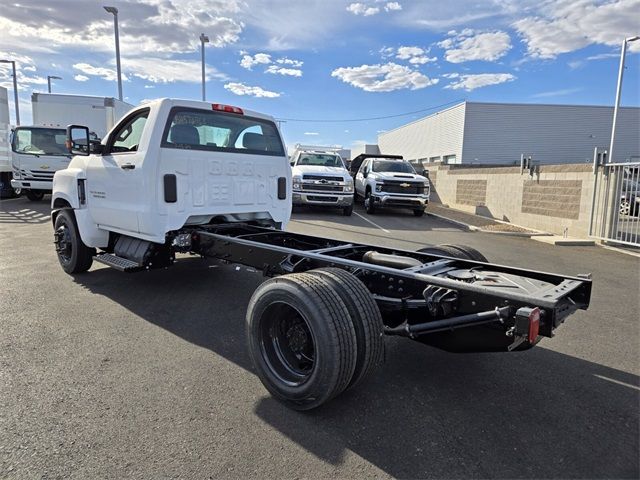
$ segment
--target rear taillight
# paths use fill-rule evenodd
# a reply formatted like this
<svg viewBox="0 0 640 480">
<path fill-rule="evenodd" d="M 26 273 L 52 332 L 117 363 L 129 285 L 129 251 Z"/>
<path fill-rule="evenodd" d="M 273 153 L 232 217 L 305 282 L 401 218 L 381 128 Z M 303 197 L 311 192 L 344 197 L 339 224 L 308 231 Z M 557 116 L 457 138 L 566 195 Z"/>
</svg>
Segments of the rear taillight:
<svg viewBox="0 0 640 480">
<path fill-rule="evenodd" d="M 529 321 L 528 342 L 533 344 L 536 340 L 538 336 L 539 332 L 540 322 L 540 309 L 536 306 L 530 313 L 528 317 Z"/>
<path fill-rule="evenodd" d="M 518 309 L 515 316 L 514 335 L 519 338 L 528 340 L 529 343 L 534 344 L 539 334 L 542 311 L 537 307 L 533 308 L 529 307 L 523 307 Z"/>
<path fill-rule="evenodd" d="M 212 108 L 213 110 L 222 111 L 228 113 L 242 114 L 244 113 L 242 109 L 238 107 L 228 105 L 218 104 L 212 104 Z"/>
</svg>

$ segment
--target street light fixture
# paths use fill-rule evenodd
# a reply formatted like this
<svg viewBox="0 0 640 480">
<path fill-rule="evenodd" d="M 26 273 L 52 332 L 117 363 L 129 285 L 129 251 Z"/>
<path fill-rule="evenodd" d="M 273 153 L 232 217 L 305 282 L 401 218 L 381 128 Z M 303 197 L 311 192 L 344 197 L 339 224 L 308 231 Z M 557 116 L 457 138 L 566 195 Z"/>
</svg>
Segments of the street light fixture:
<svg viewBox="0 0 640 480">
<path fill-rule="evenodd" d="M 118 96 L 120 101 L 123 101 L 122 86 L 121 70 L 120 55 L 119 40 L 118 19 L 118 10 L 116 7 L 108 6 L 104 6 L 105 11 L 112 14 L 114 17 L 115 43 L 116 55 L 117 77 L 118 83 Z"/>
<path fill-rule="evenodd" d="M 48 92 L 48 93 L 52 93 L 51 86 L 51 80 L 62 80 L 62 77 L 56 76 L 47 76 Z"/>
<path fill-rule="evenodd" d="M 614 141 L 619 107 L 625 61 L 627 44 L 635 41 L 640 40 L 640 36 L 632 36 L 634 37 L 625 38 L 622 43 L 618 76 L 616 93 L 611 135 L 609 151 L 608 152 L 608 162 L 614 162 L 613 153 Z"/>
<path fill-rule="evenodd" d="M 202 100 L 205 101 L 206 94 L 205 91 L 205 43 L 209 43 L 209 37 L 202 32 L 200 36 L 201 46 L 201 58 L 202 80 Z"/>
<path fill-rule="evenodd" d="M 14 98 L 16 117 L 16 125 L 20 126 L 19 105 L 17 83 L 16 66 L 15 61 L 11 60 L 0 60 L 0 63 L 11 63 L 13 71 L 13 80 Z"/>
</svg>

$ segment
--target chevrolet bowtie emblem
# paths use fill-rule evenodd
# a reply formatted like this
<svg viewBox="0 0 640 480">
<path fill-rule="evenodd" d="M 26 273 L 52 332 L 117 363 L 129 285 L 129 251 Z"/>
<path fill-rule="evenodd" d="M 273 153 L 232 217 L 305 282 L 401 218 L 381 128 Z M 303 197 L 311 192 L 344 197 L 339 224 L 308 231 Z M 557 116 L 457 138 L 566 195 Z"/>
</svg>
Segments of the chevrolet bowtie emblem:
<svg viewBox="0 0 640 480">
<path fill-rule="evenodd" d="M 401 183 L 400 186 L 404 188 L 410 187 L 411 186 L 410 183 Z"/>
<path fill-rule="evenodd" d="M 48 169 L 51 168 L 47 165 L 40 165 L 40 169 Z"/>
</svg>

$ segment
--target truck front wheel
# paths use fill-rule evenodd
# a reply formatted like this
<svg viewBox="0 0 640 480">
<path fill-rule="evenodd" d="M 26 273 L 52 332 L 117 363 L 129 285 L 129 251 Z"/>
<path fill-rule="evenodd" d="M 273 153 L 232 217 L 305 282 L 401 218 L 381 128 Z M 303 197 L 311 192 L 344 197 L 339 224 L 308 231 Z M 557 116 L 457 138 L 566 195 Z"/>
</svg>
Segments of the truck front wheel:
<svg viewBox="0 0 640 480">
<path fill-rule="evenodd" d="M 54 241 L 59 262 L 66 273 L 71 274 L 85 272 L 91 267 L 93 259 L 94 250 L 85 245 L 80 237 L 74 215 L 70 209 L 62 209 L 57 216 L 54 225 Z"/>
<path fill-rule="evenodd" d="M 367 190 L 365 195 L 364 204 L 366 212 L 366 213 L 371 214 L 375 214 L 375 209 L 376 211 L 374 200 L 374 198 L 371 193 L 371 190 Z"/>
<path fill-rule="evenodd" d="M 43 191 L 35 190 L 27 190 L 26 193 L 27 198 L 31 201 L 41 201 L 44 197 L 45 193 Z"/>
<path fill-rule="evenodd" d="M 269 392 L 280 401 L 291 408 L 298 410 L 310 410 L 325 403 L 340 393 L 349 385 L 355 370 L 357 351 L 355 331 L 347 308 L 339 295 L 324 277 L 303 273 L 280 276 L 264 283 L 254 292 L 249 304 L 246 318 L 248 349 L 258 376 Z"/>
</svg>

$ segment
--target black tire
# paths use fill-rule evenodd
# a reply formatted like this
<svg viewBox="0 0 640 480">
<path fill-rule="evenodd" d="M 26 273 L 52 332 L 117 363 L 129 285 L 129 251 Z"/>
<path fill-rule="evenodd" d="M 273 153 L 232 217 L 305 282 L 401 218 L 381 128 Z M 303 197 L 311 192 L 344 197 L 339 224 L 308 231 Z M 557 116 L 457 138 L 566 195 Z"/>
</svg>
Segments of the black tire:
<svg viewBox="0 0 640 480">
<path fill-rule="evenodd" d="M 320 276 L 326 279 L 340 296 L 348 309 L 355 333 L 357 344 L 357 354 L 355 370 L 347 389 L 351 388 L 359 384 L 379 365 L 384 362 L 384 327 L 380 311 L 375 301 L 366 286 L 356 276 L 342 269 L 331 267 L 312 270 L 308 273 Z"/>
<path fill-rule="evenodd" d="M 413 212 L 414 216 L 418 217 L 422 217 L 423 216 L 425 212 L 424 209 L 414 209 Z"/>
<path fill-rule="evenodd" d="M 488 263 L 488 259 L 480 252 L 476 249 L 472 247 L 466 245 L 450 244 L 444 244 L 440 246 L 450 247 L 458 250 L 463 252 L 469 259 L 476 261 Z"/>
<path fill-rule="evenodd" d="M 427 247 L 417 250 L 418 252 L 423 253 L 448 256 L 455 258 L 466 259 L 483 262 L 488 262 L 488 260 L 477 250 L 464 245 L 457 245 L 444 244 L 436 246 Z"/>
<path fill-rule="evenodd" d="M 345 216 L 351 216 L 353 211 L 353 204 L 350 205 L 346 207 L 343 207 L 342 212 L 344 217 Z"/>
<path fill-rule="evenodd" d="M 367 214 L 375 214 L 376 208 L 372 197 L 371 190 L 368 189 L 365 194 L 364 204 L 365 208 Z"/>
<path fill-rule="evenodd" d="M 69 274 L 81 273 L 86 271 L 91 267 L 95 251 L 84 244 L 78 232 L 77 226 L 73 212 L 69 209 L 63 209 L 58 214 L 55 220 L 54 227 L 54 241 L 56 248 L 58 259 L 64 271 Z"/>
<path fill-rule="evenodd" d="M 310 410 L 325 403 L 343 391 L 349 384 L 355 369 L 357 353 L 356 336 L 348 310 L 339 295 L 325 278 L 307 273 L 280 276 L 263 283 L 254 293 L 249 303 L 246 319 L 248 350 L 259 378 L 273 396 L 289 407 L 298 410 Z"/>
<path fill-rule="evenodd" d="M 31 201 L 41 201 L 44 197 L 45 193 L 42 191 L 27 190 L 26 193 L 27 198 Z"/>
</svg>

